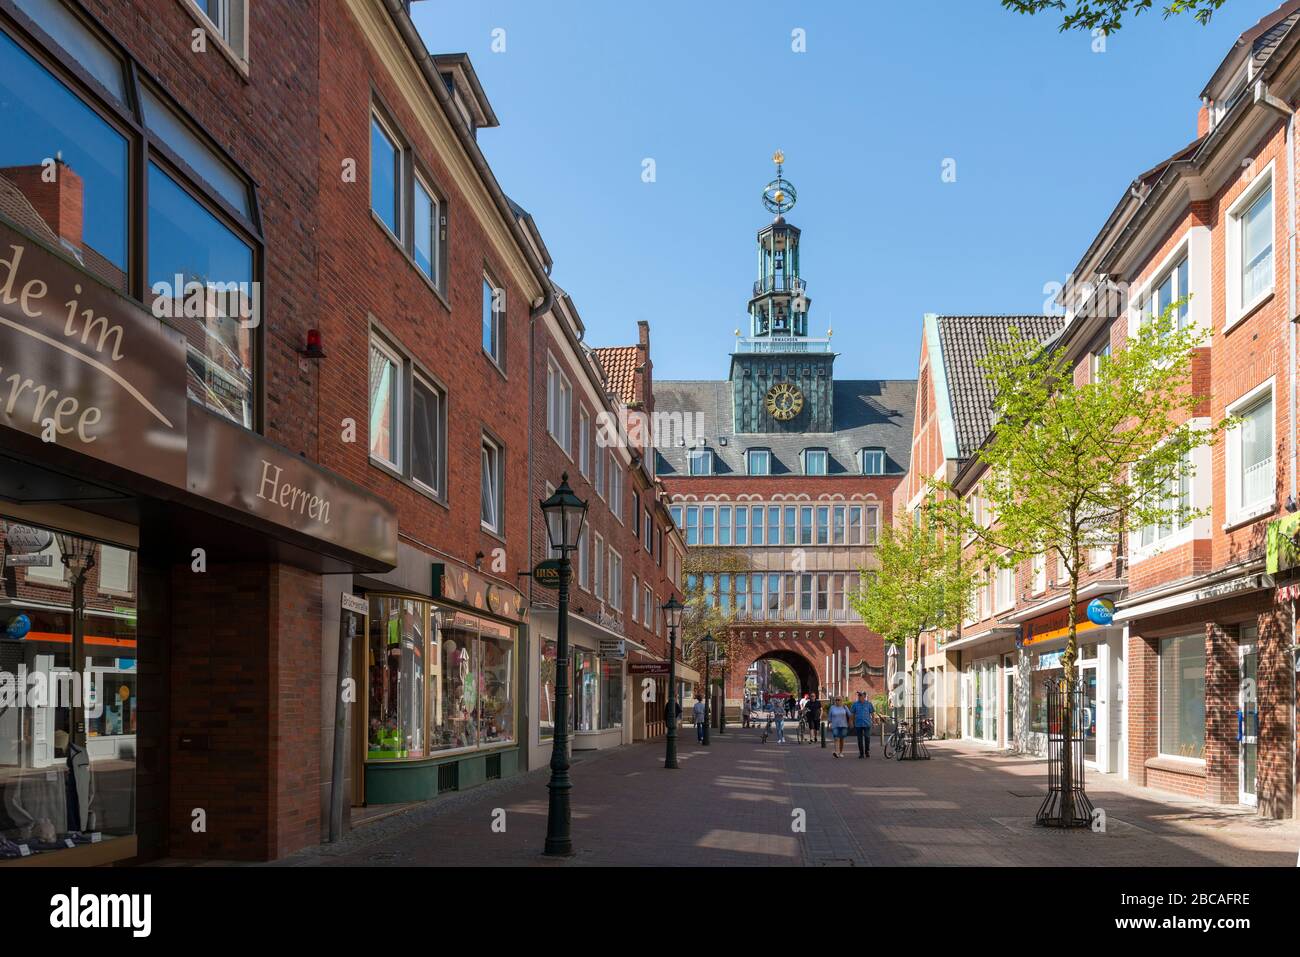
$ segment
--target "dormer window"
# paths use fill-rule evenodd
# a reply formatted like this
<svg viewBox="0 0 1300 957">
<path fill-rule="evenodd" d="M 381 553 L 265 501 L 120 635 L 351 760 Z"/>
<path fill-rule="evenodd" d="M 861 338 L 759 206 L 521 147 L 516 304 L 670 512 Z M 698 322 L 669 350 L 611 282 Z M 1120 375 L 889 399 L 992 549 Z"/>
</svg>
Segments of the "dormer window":
<svg viewBox="0 0 1300 957">
<path fill-rule="evenodd" d="M 864 448 L 859 451 L 859 462 L 861 474 L 866 475 L 885 475 L 885 454 L 883 448 Z"/>
<path fill-rule="evenodd" d="M 749 475 L 756 475 L 765 476 L 771 474 L 771 452 L 767 449 L 752 449 L 747 452 L 747 471 Z"/>
<path fill-rule="evenodd" d="M 826 475 L 828 466 L 828 454 L 826 449 L 810 449 L 804 449 L 802 454 L 803 462 L 803 471 L 805 475 Z"/>
<path fill-rule="evenodd" d="M 688 470 L 690 476 L 710 476 L 714 473 L 713 451 L 709 449 L 695 449 L 688 452 Z"/>
</svg>

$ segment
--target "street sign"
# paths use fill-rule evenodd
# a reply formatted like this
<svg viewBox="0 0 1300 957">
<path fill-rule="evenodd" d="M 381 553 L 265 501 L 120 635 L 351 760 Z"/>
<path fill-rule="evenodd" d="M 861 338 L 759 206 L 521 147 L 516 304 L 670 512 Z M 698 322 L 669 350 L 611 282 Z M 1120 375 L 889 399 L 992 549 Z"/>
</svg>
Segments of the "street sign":
<svg viewBox="0 0 1300 957">
<path fill-rule="evenodd" d="M 10 567 L 52 567 L 53 557 L 48 554 L 33 553 L 35 554 L 13 554 L 5 556 L 5 566 Z"/>
<path fill-rule="evenodd" d="M 668 676 L 668 665 L 667 661 L 652 662 L 640 661 L 638 662 L 629 662 L 628 667 L 629 675 L 642 676 Z"/>
<path fill-rule="evenodd" d="M 601 657 L 626 658 L 626 648 L 625 641 L 620 639 L 601 639 L 599 642 L 599 653 Z"/>
<path fill-rule="evenodd" d="M 538 584 L 551 589 L 558 589 L 560 584 L 561 559 L 547 559 L 537 564 L 532 571 L 532 577 Z"/>
</svg>

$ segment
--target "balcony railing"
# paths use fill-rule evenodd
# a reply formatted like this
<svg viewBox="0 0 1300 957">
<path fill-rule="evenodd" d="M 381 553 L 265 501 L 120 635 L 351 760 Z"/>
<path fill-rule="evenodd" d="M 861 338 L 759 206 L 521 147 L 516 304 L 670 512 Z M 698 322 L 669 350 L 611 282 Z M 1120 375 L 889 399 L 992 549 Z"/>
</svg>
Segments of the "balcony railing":
<svg viewBox="0 0 1300 957">
<path fill-rule="evenodd" d="M 771 292 L 779 292 L 802 293 L 806 291 L 806 282 L 800 278 L 784 275 L 776 275 L 763 278 L 754 282 L 753 287 L 753 295 L 757 296 Z"/>
<path fill-rule="evenodd" d="M 830 338 L 812 338 L 793 336 L 739 337 L 736 342 L 735 353 L 824 353 L 830 351 Z"/>
</svg>

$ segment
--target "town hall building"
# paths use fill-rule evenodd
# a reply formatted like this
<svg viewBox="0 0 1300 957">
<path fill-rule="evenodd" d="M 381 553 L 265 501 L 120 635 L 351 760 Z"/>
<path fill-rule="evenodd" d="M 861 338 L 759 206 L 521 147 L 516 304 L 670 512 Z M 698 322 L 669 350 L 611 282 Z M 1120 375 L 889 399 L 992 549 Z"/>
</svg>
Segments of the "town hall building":
<svg viewBox="0 0 1300 957">
<path fill-rule="evenodd" d="M 808 287 L 801 270 L 801 231 L 784 217 L 796 203 L 796 189 L 783 177 L 783 155 L 776 153 L 777 177 L 766 186 L 761 200 L 775 218 L 757 232 L 757 274 L 748 303 L 749 329 L 737 335 L 726 379 L 656 382 L 656 418 L 671 433 L 658 436 L 657 470 L 689 549 L 715 549 L 717 572 L 696 564 L 687 580 L 688 594 L 697 587 L 729 617 L 739 653 L 727 664 L 723 694 L 731 711 L 739 710 L 747 673 L 759 662 L 776 658 L 791 667 L 803 690 L 828 695 L 884 691 L 885 652 L 881 638 L 861 622 L 848 598 L 870 583 L 880 529 L 891 520 L 892 492 L 908 469 L 916 386 L 911 380 L 836 379 L 830 329 L 823 338 L 810 335 Z"/>
</svg>

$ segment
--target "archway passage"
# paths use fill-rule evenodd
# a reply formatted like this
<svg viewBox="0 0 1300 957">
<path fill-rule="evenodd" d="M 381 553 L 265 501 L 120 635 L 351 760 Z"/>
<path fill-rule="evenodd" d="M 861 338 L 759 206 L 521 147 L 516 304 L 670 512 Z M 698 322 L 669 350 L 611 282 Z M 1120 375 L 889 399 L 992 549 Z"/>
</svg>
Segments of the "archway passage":
<svg viewBox="0 0 1300 957">
<path fill-rule="evenodd" d="M 800 697 L 806 693 L 817 695 L 820 684 L 817 669 L 807 658 L 798 652 L 782 649 L 774 649 L 760 655 L 754 659 L 753 664 L 757 665 L 766 660 L 777 661 L 789 668 L 794 675 L 798 685 L 795 696 Z"/>
</svg>

